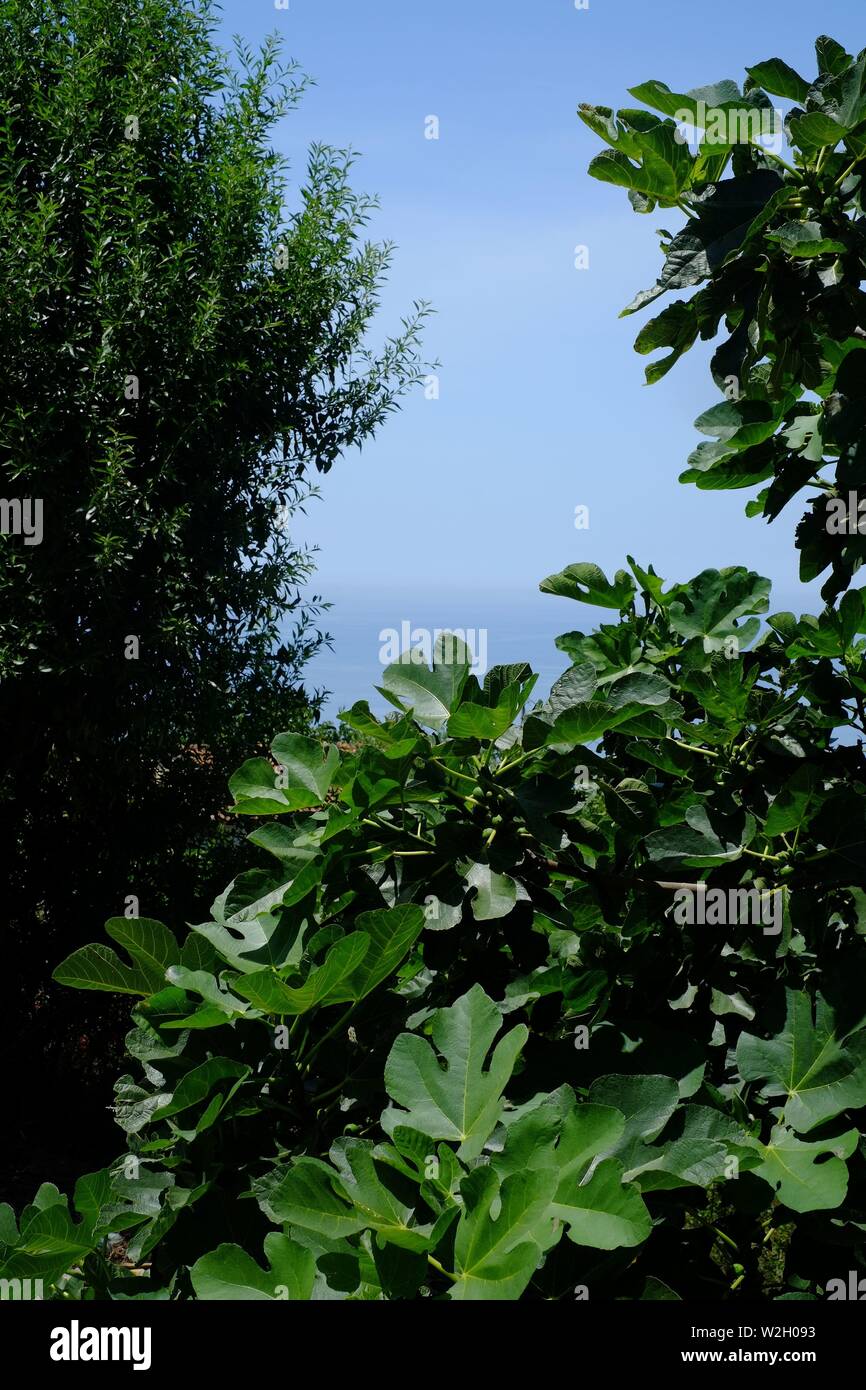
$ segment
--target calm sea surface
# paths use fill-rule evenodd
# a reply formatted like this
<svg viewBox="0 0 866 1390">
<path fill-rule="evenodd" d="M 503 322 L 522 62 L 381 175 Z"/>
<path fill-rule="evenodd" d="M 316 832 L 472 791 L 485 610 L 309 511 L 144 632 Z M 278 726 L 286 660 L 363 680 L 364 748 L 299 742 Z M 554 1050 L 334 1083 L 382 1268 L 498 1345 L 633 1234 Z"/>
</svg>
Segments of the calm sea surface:
<svg viewBox="0 0 866 1390">
<path fill-rule="evenodd" d="M 401 592 L 370 589 L 360 586 L 355 591 L 332 589 L 327 596 L 333 605 L 321 622 L 333 637 L 333 649 L 323 651 L 307 668 L 307 687 L 330 691 L 323 714 L 331 719 L 358 700 L 368 699 L 372 710 L 382 712 L 392 708 L 375 689 L 396 649 L 404 649 L 407 634 L 411 647 L 431 638 L 436 629 L 461 632 L 478 658 L 486 657 L 487 670 L 493 665 L 524 661 L 540 676 L 532 698 L 543 697 L 570 662 L 554 645 L 557 635 L 576 630 L 586 632 L 615 619 L 615 614 L 566 599 L 531 591 L 476 590 L 464 593 L 443 586 L 439 591 Z M 771 610 L 810 611 L 809 595 L 804 591 L 774 595 Z"/>
<path fill-rule="evenodd" d="M 597 616 L 587 607 L 548 595 L 476 591 L 464 594 L 450 590 L 414 594 L 362 590 L 328 594 L 333 606 L 321 621 L 333 638 L 333 649 L 324 651 L 307 667 L 307 687 L 330 691 L 324 713 L 329 719 L 361 698 L 368 700 L 372 709 L 381 712 L 391 708 L 374 687 L 381 684 L 382 671 L 397 651 L 412 646 L 431 642 L 436 629 L 460 633 L 483 668 L 525 660 L 540 677 L 532 698 L 545 695 L 559 674 L 570 664 L 567 657 L 555 647 L 555 636 L 567 631 L 592 629 Z"/>
</svg>

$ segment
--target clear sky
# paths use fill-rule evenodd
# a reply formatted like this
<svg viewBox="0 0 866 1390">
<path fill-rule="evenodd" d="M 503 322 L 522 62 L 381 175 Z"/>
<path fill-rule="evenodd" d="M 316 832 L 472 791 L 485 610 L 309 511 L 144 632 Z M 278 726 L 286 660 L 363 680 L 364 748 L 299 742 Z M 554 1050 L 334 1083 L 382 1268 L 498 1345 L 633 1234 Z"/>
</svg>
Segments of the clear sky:
<svg viewBox="0 0 866 1390">
<path fill-rule="evenodd" d="M 287 50 L 317 83 L 276 134 L 300 176 L 308 143 L 317 140 L 358 150 L 355 185 L 382 200 L 372 233 L 398 245 L 378 329 L 385 336 L 417 297 L 430 300 L 437 311 L 426 336 L 427 354 L 442 361 L 440 400 L 414 394 L 371 444 L 337 464 L 295 535 L 320 546 L 318 589 L 336 601 L 366 591 L 444 596 L 531 593 L 543 576 L 582 558 L 616 569 L 629 551 L 670 579 L 685 579 L 709 565 L 746 563 L 774 580 L 774 606 L 815 607 L 816 601 L 797 581 L 793 506 L 771 527 L 742 514 L 750 492 L 702 493 L 676 481 L 697 436 L 692 420 L 719 398 L 708 374 L 708 346 L 699 344 L 661 384 L 648 388 L 631 342 L 648 313 L 621 320 L 616 316 L 637 290 L 653 282 L 660 264 L 655 226 L 679 227 L 681 214 L 634 215 L 624 192 L 589 178 L 585 167 L 601 146 L 575 115 L 579 102 L 631 106 L 626 88 L 655 77 L 679 91 L 731 76 L 742 83 L 745 65 L 778 55 L 811 77 L 815 36 L 828 32 L 855 53 L 866 44 L 864 0 L 789 0 L 781 7 L 734 0 L 719 5 L 678 0 L 590 0 L 586 11 L 565 0 L 290 0 L 286 11 L 269 0 L 226 0 L 223 29 L 255 42 L 274 29 L 285 35 Z M 575 506 L 589 506 L 589 530 L 574 529 Z M 575 246 L 588 247 L 589 269 L 575 270 Z M 425 139 L 425 118 L 439 117 L 439 140 Z M 577 625 L 573 604 L 558 626 Z"/>
</svg>

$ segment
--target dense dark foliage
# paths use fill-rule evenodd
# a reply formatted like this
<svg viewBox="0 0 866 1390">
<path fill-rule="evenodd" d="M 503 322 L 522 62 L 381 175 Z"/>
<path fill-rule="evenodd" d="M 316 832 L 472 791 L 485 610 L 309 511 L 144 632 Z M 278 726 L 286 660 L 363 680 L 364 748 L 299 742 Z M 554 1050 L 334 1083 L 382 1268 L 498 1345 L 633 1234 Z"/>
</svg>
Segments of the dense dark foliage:
<svg viewBox="0 0 866 1390">
<path fill-rule="evenodd" d="M 16 1058 L 44 1055 L 46 1037 L 69 1060 L 86 1025 L 42 997 L 57 954 L 91 935 L 93 923 L 137 900 L 142 912 L 189 914 L 195 902 L 237 862 L 237 840 L 217 823 L 227 777 L 270 727 L 308 728 L 319 707 L 301 685 L 305 663 L 321 642 L 318 599 L 301 597 L 312 557 L 292 544 L 285 523 L 342 451 L 369 438 L 418 371 L 416 315 L 377 356 L 364 347 L 390 250 L 363 237 L 370 202 L 351 191 L 349 157 L 316 148 L 288 215 L 284 161 L 271 150 L 276 124 L 296 104 L 305 83 L 271 43 L 257 56 L 241 46 L 233 66 L 214 44 L 212 6 L 178 0 L 4 0 L 0 5 L 0 462 L 3 502 L 41 507 L 41 536 L 13 533 L 15 514 L 4 512 L 0 577 L 0 722 L 5 736 L 0 792 L 0 832 L 11 871 L 5 883 L 4 918 L 17 971 L 12 1038 L 27 1021 L 33 1026 Z M 35 1077 L 17 1066 L 24 1105 Z"/>
</svg>

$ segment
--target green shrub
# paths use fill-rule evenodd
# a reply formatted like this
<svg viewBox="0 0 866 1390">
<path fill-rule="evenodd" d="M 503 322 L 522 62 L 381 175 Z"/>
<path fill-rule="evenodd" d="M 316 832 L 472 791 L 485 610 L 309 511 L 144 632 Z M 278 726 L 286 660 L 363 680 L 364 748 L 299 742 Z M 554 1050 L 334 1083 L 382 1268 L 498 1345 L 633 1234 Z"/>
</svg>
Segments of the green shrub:
<svg viewBox="0 0 866 1390">
<path fill-rule="evenodd" d="M 272 143 L 277 123 L 296 106 L 306 82 L 271 41 L 256 55 L 241 45 L 233 63 L 215 46 L 213 6 L 181 0 L 2 0 L 0 6 L 0 266 L 3 342 L 0 360 L 0 462 L 4 522 L 0 545 L 0 717 L 6 744 L 0 788 L 0 834 L 15 856 L 3 908 L 19 971 L 14 1034 L 46 983 L 46 962 L 88 938 L 93 923 L 137 897 L 141 912 L 187 911 L 209 884 L 223 882 L 237 853 L 217 822 L 227 776 L 276 727 L 310 728 L 321 700 L 303 689 L 303 670 L 320 643 L 321 604 L 308 591 L 313 556 L 292 543 L 286 523 L 343 451 L 370 438 L 419 371 L 417 315 L 376 353 L 368 340 L 391 250 L 365 239 L 371 201 L 353 192 L 349 155 L 317 147 L 293 189 Z M 6 502 L 37 499 L 42 510 L 40 544 L 6 530 Z"/>
</svg>

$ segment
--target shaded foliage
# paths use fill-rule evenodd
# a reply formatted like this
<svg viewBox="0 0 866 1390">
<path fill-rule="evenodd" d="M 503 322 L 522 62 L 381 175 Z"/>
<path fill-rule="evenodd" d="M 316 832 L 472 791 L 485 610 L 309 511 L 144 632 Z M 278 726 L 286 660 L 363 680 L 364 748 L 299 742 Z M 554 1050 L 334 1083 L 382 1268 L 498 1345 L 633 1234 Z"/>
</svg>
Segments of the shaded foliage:
<svg viewBox="0 0 866 1390">
<path fill-rule="evenodd" d="M 41 505 L 41 544 L 12 533 L 0 535 L 0 717 L 6 741 L 0 785 L 0 831 L 12 865 L 3 906 L 10 947 L 20 968 L 15 1023 L 32 1022 L 23 1055 L 43 1054 L 47 1037 L 70 1057 L 76 1049 L 75 1020 L 31 1010 L 59 951 L 135 897 L 144 911 L 190 914 L 198 897 L 237 863 L 237 839 L 218 819 L 230 770 L 259 744 L 263 727 L 310 727 L 321 701 L 303 689 L 303 668 L 322 642 L 320 600 L 306 592 L 313 555 L 293 544 L 286 525 L 342 451 L 369 438 L 418 374 L 418 312 L 377 353 L 365 345 L 391 249 L 365 240 L 371 201 L 352 191 L 350 156 L 316 147 L 287 211 L 287 169 L 271 146 L 278 122 L 296 105 L 306 83 L 271 41 L 256 55 L 240 44 L 234 64 L 215 46 L 212 6 L 178 0 L 4 0 L 0 7 L 0 276 L 3 352 L 0 358 L 0 469 L 3 497 Z"/>
</svg>

